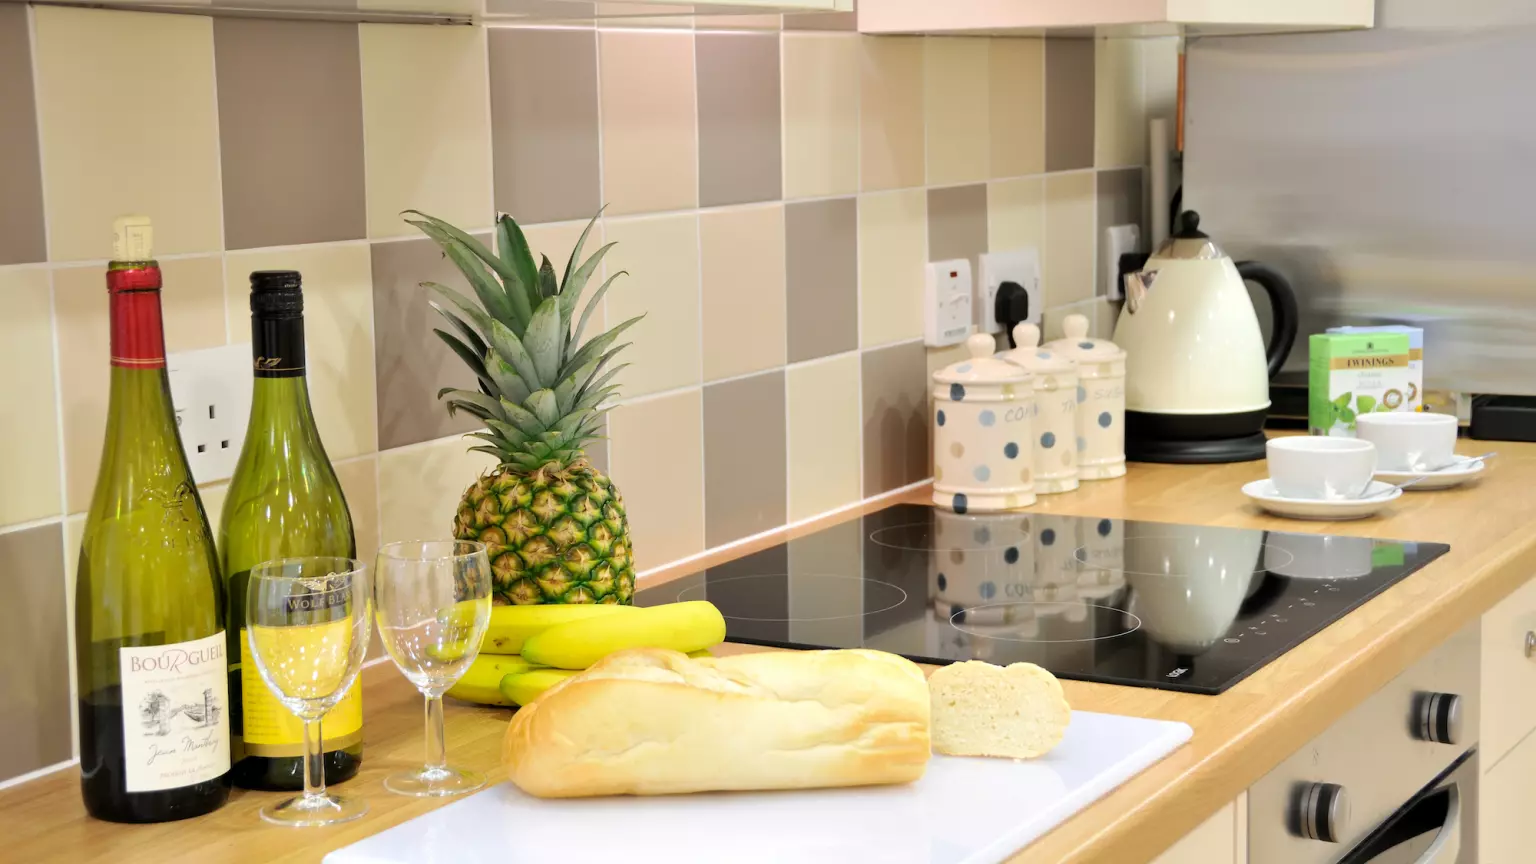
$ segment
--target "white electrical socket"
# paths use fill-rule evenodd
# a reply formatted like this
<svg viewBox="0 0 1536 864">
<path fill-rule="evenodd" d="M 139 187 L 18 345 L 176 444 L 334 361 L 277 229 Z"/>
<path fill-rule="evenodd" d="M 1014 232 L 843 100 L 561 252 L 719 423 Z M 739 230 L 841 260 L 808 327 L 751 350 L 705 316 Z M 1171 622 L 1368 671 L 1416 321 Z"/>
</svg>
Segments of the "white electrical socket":
<svg viewBox="0 0 1536 864">
<path fill-rule="evenodd" d="M 1123 254 L 1141 251 L 1140 242 L 1140 228 L 1133 223 L 1107 227 L 1101 246 L 1103 257 L 1100 265 L 1101 277 L 1101 294 L 1111 300 L 1124 300 L 1124 287 L 1119 276 L 1120 270 L 1120 259 Z"/>
<path fill-rule="evenodd" d="M 924 302 L 924 343 L 934 348 L 961 343 L 971 333 L 972 315 L 972 275 L 969 261 L 964 258 L 930 263 L 926 266 Z"/>
<path fill-rule="evenodd" d="M 202 484 L 231 477 L 240 452 L 249 419 L 253 388 L 251 343 L 243 343 L 202 350 L 174 353 L 167 355 L 167 371 L 180 436 L 195 483 Z"/>
<path fill-rule="evenodd" d="M 979 325 L 981 332 L 1000 333 L 1006 328 L 995 319 L 996 299 L 1000 284 L 1011 281 L 1023 286 L 1028 296 L 1028 311 L 1026 321 L 1039 325 L 1043 308 L 1043 294 L 1038 250 L 1032 247 L 980 254 L 980 277 L 978 285 Z"/>
</svg>

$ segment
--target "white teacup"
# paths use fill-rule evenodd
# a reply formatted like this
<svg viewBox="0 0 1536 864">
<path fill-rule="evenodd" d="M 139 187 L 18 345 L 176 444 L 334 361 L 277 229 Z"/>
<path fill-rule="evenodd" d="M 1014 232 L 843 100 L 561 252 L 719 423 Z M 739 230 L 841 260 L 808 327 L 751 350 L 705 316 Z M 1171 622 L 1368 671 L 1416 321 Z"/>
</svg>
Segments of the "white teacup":
<svg viewBox="0 0 1536 864">
<path fill-rule="evenodd" d="M 1376 446 L 1369 441 L 1346 438 L 1313 436 L 1299 437 L 1274 438 L 1267 442 L 1266 457 L 1271 479 L 1281 497 L 1294 499 L 1335 500 L 1359 497 L 1369 483 L 1376 469 Z"/>
<path fill-rule="evenodd" d="M 1453 462 L 1458 426 L 1457 419 L 1452 415 L 1429 413 L 1390 412 L 1362 414 L 1357 418 L 1357 434 L 1360 439 L 1376 444 L 1380 470 L 1411 472 L 1440 470 Z"/>
</svg>

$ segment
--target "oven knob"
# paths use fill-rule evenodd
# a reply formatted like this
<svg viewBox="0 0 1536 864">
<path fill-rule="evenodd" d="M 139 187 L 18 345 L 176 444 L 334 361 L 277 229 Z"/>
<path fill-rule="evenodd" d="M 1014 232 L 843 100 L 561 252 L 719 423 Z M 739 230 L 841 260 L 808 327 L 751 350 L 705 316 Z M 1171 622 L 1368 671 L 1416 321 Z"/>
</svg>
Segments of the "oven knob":
<svg viewBox="0 0 1536 864">
<path fill-rule="evenodd" d="M 1444 693 L 1426 693 L 1419 696 L 1417 716 L 1415 720 L 1415 736 L 1421 740 L 1452 745 L 1460 744 L 1462 733 L 1462 710 L 1460 696 Z"/>
<path fill-rule="evenodd" d="M 1327 783 L 1308 783 L 1301 790 L 1297 801 L 1300 833 L 1304 838 L 1333 843 L 1340 842 L 1341 836 L 1347 828 L 1349 817 L 1349 806 L 1346 791 L 1339 785 Z"/>
</svg>

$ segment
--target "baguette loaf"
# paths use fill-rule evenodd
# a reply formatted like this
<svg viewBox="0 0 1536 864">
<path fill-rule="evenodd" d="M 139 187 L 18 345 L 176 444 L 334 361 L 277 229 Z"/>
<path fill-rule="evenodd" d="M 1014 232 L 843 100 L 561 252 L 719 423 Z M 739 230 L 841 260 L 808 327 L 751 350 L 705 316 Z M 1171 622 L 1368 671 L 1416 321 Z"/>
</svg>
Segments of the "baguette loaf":
<svg viewBox="0 0 1536 864">
<path fill-rule="evenodd" d="M 936 669 L 928 679 L 932 700 L 932 722 L 934 750 L 947 755 L 1033 758 L 1043 755 L 1060 743 L 1069 724 L 1071 712 L 1059 681 L 1048 671 L 1032 663 L 1014 663 L 1002 668 L 982 661 L 965 661 Z"/>
<path fill-rule="evenodd" d="M 611 654 L 588 670 L 555 685 L 513 715 L 502 753 L 512 781 L 526 793 L 546 798 L 612 795 L 655 795 L 724 790 L 765 790 L 907 783 L 922 777 L 930 754 L 928 690 L 921 669 L 901 657 L 868 650 L 769 652 L 696 659 L 666 649 L 634 649 Z"/>
</svg>

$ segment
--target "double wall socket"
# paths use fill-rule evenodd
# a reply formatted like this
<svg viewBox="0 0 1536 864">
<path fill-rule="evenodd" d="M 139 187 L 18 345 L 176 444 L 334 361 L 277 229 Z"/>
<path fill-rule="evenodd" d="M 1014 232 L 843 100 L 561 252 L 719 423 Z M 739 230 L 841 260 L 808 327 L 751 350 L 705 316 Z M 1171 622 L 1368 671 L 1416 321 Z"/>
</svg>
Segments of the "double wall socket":
<svg viewBox="0 0 1536 864">
<path fill-rule="evenodd" d="M 167 355 L 167 370 L 178 430 L 195 483 L 199 485 L 231 477 L 240 452 L 249 419 L 253 388 L 251 344 L 243 343 L 196 351 L 174 353 Z"/>
<path fill-rule="evenodd" d="M 1043 291 L 1041 285 L 1041 271 L 1038 250 L 1031 247 L 1005 251 L 980 254 L 980 273 L 978 297 L 979 311 L 977 322 L 981 333 L 1001 333 L 1006 328 L 996 320 L 995 310 L 999 287 L 1006 282 L 1013 282 L 1023 287 L 1028 297 L 1027 322 L 1039 325 L 1043 308 Z"/>
</svg>

